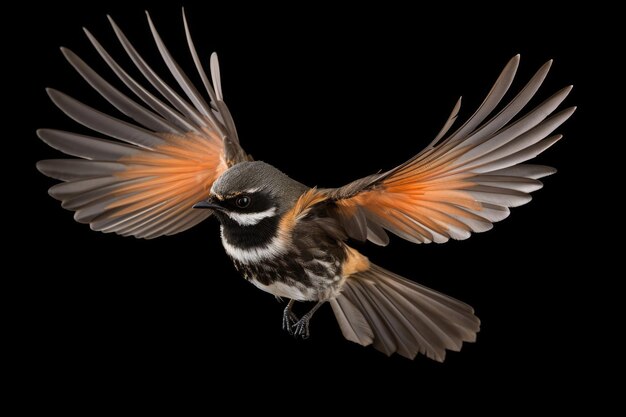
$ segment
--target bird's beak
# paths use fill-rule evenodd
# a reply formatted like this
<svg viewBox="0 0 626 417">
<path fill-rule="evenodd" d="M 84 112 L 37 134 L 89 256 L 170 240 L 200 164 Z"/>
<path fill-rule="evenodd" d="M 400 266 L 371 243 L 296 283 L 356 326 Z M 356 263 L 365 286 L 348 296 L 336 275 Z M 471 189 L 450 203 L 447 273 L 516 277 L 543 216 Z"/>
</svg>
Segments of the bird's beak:
<svg viewBox="0 0 626 417">
<path fill-rule="evenodd" d="M 217 200 L 212 196 L 211 196 L 207 199 L 199 202 L 193 205 L 193 208 L 198 209 L 204 209 L 223 210 L 223 208 L 221 205 L 217 204 Z"/>
</svg>

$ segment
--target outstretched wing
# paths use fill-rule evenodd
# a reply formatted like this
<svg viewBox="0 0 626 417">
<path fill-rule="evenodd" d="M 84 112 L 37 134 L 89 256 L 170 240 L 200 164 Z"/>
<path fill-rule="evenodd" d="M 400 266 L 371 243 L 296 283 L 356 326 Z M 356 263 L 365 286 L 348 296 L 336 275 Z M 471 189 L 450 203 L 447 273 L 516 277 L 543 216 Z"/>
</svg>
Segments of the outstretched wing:
<svg viewBox="0 0 626 417">
<path fill-rule="evenodd" d="M 523 89 L 500 111 L 485 122 L 494 111 L 511 85 L 519 63 L 519 55 L 510 60 L 480 107 L 457 131 L 443 138 L 457 117 L 460 100 L 440 133 L 427 148 L 403 164 L 387 172 L 358 180 L 343 187 L 328 191 L 330 198 L 335 200 L 342 221 L 351 237 L 384 245 L 389 241 L 384 229 L 414 243 L 443 243 L 450 239 L 466 239 L 474 232 L 484 232 L 509 215 L 509 208 L 523 205 L 531 200 L 530 193 L 543 186 L 538 179 L 556 172 L 553 168 L 523 163 L 541 153 L 560 139 L 560 135 L 550 136 L 552 132 L 571 116 L 576 108 L 569 108 L 553 114 L 571 90 L 571 86 L 564 88 L 517 120 L 511 123 L 536 93 L 549 71 L 551 61 L 542 66 Z"/>
<path fill-rule="evenodd" d="M 57 159 L 40 161 L 36 166 L 42 173 L 63 182 L 50 188 L 50 195 L 61 201 L 64 208 L 74 211 L 77 222 L 89 223 L 92 229 L 145 238 L 176 234 L 191 227 L 208 217 L 212 211 L 192 209 L 193 204 L 208 197 L 212 183 L 229 167 L 248 158 L 239 144 L 233 120 L 223 100 L 217 56 L 213 54 L 210 62 L 212 81 L 211 85 L 197 55 L 183 11 L 184 25 L 189 49 L 210 100 L 208 104 L 168 52 L 148 14 L 148 23 L 163 60 L 187 97 L 183 98 L 160 78 L 138 53 L 113 20 L 109 19 L 117 37 L 132 61 L 157 94 L 152 93 L 128 74 L 86 29 L 86 35 L 101 57 L 136 99 L 132 99 L 106 81 L 70 50 L 62 48 L 64 56 L 79 74 L 99 93 L 117 109 L 135 122 L 130 123 L 98 111 L 59 91 L 48 89 L 48 93 L 55 105 L 77 122 L 113 140 L 42 128 L 37 133 L 48 145 L 80 159 Z"/>
</svg>

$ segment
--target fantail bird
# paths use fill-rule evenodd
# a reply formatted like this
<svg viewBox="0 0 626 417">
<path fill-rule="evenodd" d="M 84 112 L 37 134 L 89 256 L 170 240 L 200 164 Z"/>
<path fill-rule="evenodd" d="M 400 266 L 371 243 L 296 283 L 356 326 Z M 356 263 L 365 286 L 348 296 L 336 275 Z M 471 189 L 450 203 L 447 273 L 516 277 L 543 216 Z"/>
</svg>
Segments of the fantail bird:
<svg viewBox="0 0 626 417">
<path fill-rule="evenodd" d="M 574 107 L 553 114 L 572 88 L 564 88 L 515 121 L 511 122 L 537 92 L 552 64 L 545 63 L 519 93 L 498 112 L 494 112 L 514 79 L 520 56 L 510 59 L 479 109 L 455 132 L 448 133 L 460 110 L 460 98 L 440 132 L 424 150 L 397 167 L 333 189 L 310 188 L 294 180 L 267 163 L 252 160 L 242 148 L 230 113 L 223 100 L 217 55 L 210 58 L 210 83 L 193 44 L 183 11 L 184 28 L 191 56 L 210 100 L 206 101 L 170 54 L 148 16 L 149 26 L 162 58 L 187 98 L 165 83 L 137 52 L 113 20 L 109 19 L 117 38 L 151 89 L 145 87 L 118 64 L 86 29 L 85 33 L 96 50 L 129 91 L 122 93 L 68 49 L 61 50 L 74 69 L 101 95 L 134 122 L 125 121 L 100 112 L 56 90 L 47 89 L 51 100 L 72 119 L 114 140 L 43 128 L 36 133 L 50 146 L 80 159 L 41 160 L 36 167 L 44 174 L 62 181 L 48 190 L 67 209 L 75 211 L 74 219 L 96 230 L 147 239 L 180 233 L 214 214 L 221 224 L 221 241 L 236 268 L 254 285 L 276 296 L 290 299 L 283 313 L 283 327 L 293 334 L 308 338 L 311 315 L 326 302 L 330 303 L 345 338 L 362 345 L 370 345 L 389 355 L 395 352 L 412 359 L 419 353 L 442 362 L 447 350 L 459 351 L 463 342 L 474 342 L 481 323 L 470 306 L 394 274 L 374 264 L 350 246 L 350 239 L 388 245 L 388 232 L 415 243 L 443 243 L 451 239 L 466 239 L 474 232 L 484 232 L 509 215 L 509 209 L 531 201 L 529 193 L 543 187 L 538 179 L 556 172 L 552 167 L 524 164 L 562 138 L 551 133 L 574 113 Z M 294 301 L 317 301 L 312 310 L 299 318 L 291 311 Z"/>
</svg>

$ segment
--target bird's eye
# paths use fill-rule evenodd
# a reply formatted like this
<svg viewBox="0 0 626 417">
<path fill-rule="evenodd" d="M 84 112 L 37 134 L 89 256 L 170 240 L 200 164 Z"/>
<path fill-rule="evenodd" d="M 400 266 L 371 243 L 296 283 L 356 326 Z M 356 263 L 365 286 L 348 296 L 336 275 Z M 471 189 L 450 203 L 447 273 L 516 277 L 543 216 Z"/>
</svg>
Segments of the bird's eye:
<svg viewBox="0 0 626 417">
<path fill-rule="evenodd" d="M 237 198 L 235 202 L 236 206 L 240 208 L 245 208 L 249 206 L 251 202 L 251 199 L 247 196 L 241 196 Z"/>
</svg>

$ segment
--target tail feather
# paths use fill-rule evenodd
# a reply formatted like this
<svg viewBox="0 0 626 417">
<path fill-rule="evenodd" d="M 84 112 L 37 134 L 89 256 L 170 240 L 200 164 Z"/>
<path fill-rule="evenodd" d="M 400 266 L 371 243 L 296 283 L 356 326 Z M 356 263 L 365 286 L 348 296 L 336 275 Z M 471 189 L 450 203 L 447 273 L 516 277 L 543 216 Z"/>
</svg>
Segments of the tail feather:
<svg viewBox="0 0 626 417">
<path fill-rule="evenodd" d="M 415 340 L 416 336 L 416 332 L 410 322 L 380 290 L 374 286 L 369 286 L 359 283 L 362 289 L 362 293 L 367 297 L 386 326 L 385 333 L 386 337 L 394 342 L 397 348 L 397 352 L 403 356 L 408 357 L 414 357 L 418 354 L 417 344 L 410 340 L 411 337 L 407 338 L 397 337 L 398 333 L 410 335 Z M 384 352 L 388 355 L 394 354 L 394 350 Z"/>
<path fill-rule="evenodd" d="M 377 349 L 388 355 L 396 352 L 401 355 L 410 359 L 421 353 L 432 359 L 443 362 L 447 350 L 460 351 L 463 342 L 474 342 L 481 323 L 469 305 L 415 283 L 372 264 L 368 270 L 352 275 L 347 279 L 342 292 L 331 304 L 345 338 L 365 346 L 371 344 Z"/>
<path fill-rule="evenodd" d="M 415 346 L 416 353 L 409 357 L 415 357 L 417 353 L 422 353 L 432 359 L 443 361 L 445 354 L 445 349 L 460 350 L 460 343 L 456 344 L 437 324 L 433 318 L 429 316 L 427 312 L 420 308 L 418 303 L 410 297 L 406 297 L 398 290 L 387 288 L 388 291 L 386 295 L 389 302 L 395 302 L 401 314 L 406 317 L 411 324 L 411 333 Z M 398 332 L 397 337 L 404 337 L 404 332 Z M 373 289 L 377 287 L 376 285 L 371 285 Z M 444 355 L 439 355 L 439 352 L 444 352 Z M 382 282 L 380 286 L 386 286 Z"/>
<path fill-rule="evenodd" d="M 374 335 L 366 319 L 348 298 L 344 297 L 339 297 L 330 301 L 330 303 L 345 338 L 353 342 L 366 346 L 373 342 Z"/>
<path fill-rule="evenodd" d="M 368 291 L 357 282 L 352 285 L 351 289 L 355 297 L 354 301 L 373 330 L 374 335 L 373 346 L 387 355 L 390 355 L 396 351 L 402 350 L 402 345 L 399 349 L 389 325 L 384 320 L 385 316 L 378 311 L 379 307 L 375 301 L 371 300 L 368 296 Z"/>
</svg>

